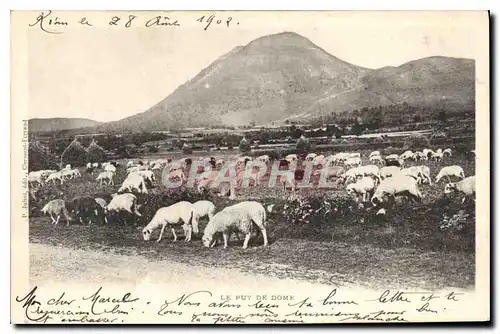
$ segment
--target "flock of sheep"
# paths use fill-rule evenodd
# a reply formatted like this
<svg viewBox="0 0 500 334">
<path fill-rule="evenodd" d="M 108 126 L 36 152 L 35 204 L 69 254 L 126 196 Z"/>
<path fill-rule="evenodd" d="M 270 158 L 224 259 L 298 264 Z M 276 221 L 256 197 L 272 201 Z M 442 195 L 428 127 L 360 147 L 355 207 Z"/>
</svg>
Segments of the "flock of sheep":
<svg viewBox="0 0 500 334">
<path fill-rule="evenodd" d="M 433 151 L 428 148 L 420 152 L 407 151 L 399 155 L 393 154 L 383 157 L 379 151 L 371 152 L 368 159 L 372 164 L 362 165 L 361 155 L 357 153 L 340 153 L 328 156 L 309 153 L 304 160 L 311 162 L 315 172 L 325 168 L 337 168 L 340 172 L 335 176 L 339 184 L 343 184 L 348 194 L 363 202 L 369 201 L 376 207 L 402 196 L 418 202 L 423 197 L 419 187 L 423 184 L 433 185 L 430 168 L 424 165 L 405 167 L 406 162 L 410 160 L 424 162 L 429 159 L 441 161 L 452 154 L 451 149 Z M 160 229 L 159 242 L 163 237 L 165 227 L 170 227 L 175 241 L 178 241 L 174 227 L 183 226 L 185 241 L 190 242 L 192 233 L 199 234 L 199 220 L 204 217 L 208 217 L 208 224 L 203 233 L 202 241 L 204 246 L 212 247 L 216 244 L 217 236 L 221 233 L 225 248 L 231 234 L 240 232 L 245 235 L 243 247 L 247 248 L 251 233 L 256 228 L 263 235 L 265 247 L 268 243 L 266 229 L 266 211 L 263 205 L 255 201 L 244 201 L 226 208 L 216 213 L 215 205 L 209 201 L 204 200 L 193 203 L 181 201 L 170 206 L 160 208 L 142 231 L 143 240 L 150 240 L 153 231 Z M 172 159 L 160 159 L 145 162 L 128 161 L 126 165 L 127 175 L 117 192 L 112 194 L 109 204 L 103 198 L 81 197 L 67 203 L 61 199 L 50 200 L 42 209 L 42 213 L 51 215 L 52 224 L 57 225 L 62 214 L 66 219 L 67 225 L 76 217 L 82 224 L 86 218 L 91 223 L 91 217 L 99 217 L 106 224 L 108 219 L 123 212 L 141 217 L 140 209 L 135 192 L 145 194 L 156 180 L 154 171 L 163 170 L 168 179 L 186 181 L 186 169 L 194 162 L 189 158 L 182 158 L 165 172 L 165 167 Z M 457 192 L 475 198 L 475 175 L 466 177 L 463 168 L 457 165 L 442 167 L 435 178 L 435 185 L 443 179 L 447 181 L 443 193 Z M 261 170 L 254 162 L 266 166 L 272 161 L 267 154 L 253 159 L 248 156 L 240 157 L 228 164 L 236 169 L 237 184 L 241 185 L 245 179 L 252 179 L 257 186 L 261 180 Z M 60 171 L 50 170 L 30 172 L 27 178 L 31 186 L 43 186 L 51 182 L 54 186 L 59 179 L 61 185 L 66 181 L 81 177 L 80 171 L 68 165 Z M 114 185 L 114 180 L 119 162 L 107 162 L 102 164 L 92 163 L 87 164 L 87 172 L 100 171 L 95 179 L 97 183 Z M 280 174 L 278 182 L 295 190 L 297 179 L 297 171 L 287 170 L 291 164 L 298 161 L 299 157 L 295 154 L 290 154 L 279 161 Z M 199 192 L 214 181 L 215 176 L 225 163 L 222 159 L 217 160 L 213 157 L 199 158 L 213 167 L 213 173 L 199 177 L 196 182 Z M 235 197 L 235 188 L 220 191 L 219 196 Z M 452 182 L 451 178 L 461 179 L 457 182 Z M 379 213 L 385 213 L 385 209 L 380 209 Z"/>
</svg>

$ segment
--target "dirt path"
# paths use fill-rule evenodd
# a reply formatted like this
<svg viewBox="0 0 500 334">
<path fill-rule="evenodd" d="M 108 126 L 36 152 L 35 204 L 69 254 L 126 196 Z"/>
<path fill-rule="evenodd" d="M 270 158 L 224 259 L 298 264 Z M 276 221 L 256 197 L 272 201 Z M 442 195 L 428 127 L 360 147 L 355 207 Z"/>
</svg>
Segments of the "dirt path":
<svg viewBox="0 0 500 334">
<path fill-rule="evenodd" d="M 239 285 L 271 286 L 277 286 L 296 281 L 273 278 L 258 274 L 249 275 L 241 272 L 236 269 L 212 268 L 198 265 L 194 266 L 168 260 L 154 261 L 149 261 L 145 258 L 140 256 L 131 256 L 84 250 L 78 250 L 62 247 L 31 243 L 30 248 L 30 269 L 31 283 L 41 285 L 53 282 L 69 282 L 73 284 L 91 282 L 126 284 L 133 284 L 147 277 L 149 283 L 176 284 L 185 280 L 202 282 L 206 280 L 224 282 L 233 282 Z M 297 283 L 304 289 L 321 286 L 323 284 L 314 284 L 302 281 Z"/>
</svg>

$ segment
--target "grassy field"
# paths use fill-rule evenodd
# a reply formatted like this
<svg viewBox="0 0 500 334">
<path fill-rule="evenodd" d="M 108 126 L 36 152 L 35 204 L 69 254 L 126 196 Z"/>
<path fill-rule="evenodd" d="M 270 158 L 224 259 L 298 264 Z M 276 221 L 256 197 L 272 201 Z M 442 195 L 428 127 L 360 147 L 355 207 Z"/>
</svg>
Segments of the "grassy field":
<svg viewBox="0 0 500 334">
<path fill-rule="evenodd" d="M 329 189 L 299 189 L 299 199 L 290 200 L 289 193 L 278 187 L 269 189 L 265 184 L 269 174 L 265 175 L 261 186 L 240 189 L 235 201 L 208 194 L 203 195 L 184 189 L 168 190 L 158 183 L 148 195 L 139 196 L 143 217 L 126 226 L 111 222 L 107 225 L 71 225 L 67 228 L 64 221 L 52 228 L 49 217 L 41 217 L 40 209 L 49 199 L 60 198 L 69 200 L 76 196 L 88 195 L 109 199 L 111 193 L 116 192 L 125 176 L 125 171 L 119 168 L 114 186 L 97 184 L 93 175 L 82 171 L 82 177 L 64 184 L 42 188 L 37 194 L 37 201 L 30 201 L 30 242 L 138 256 L 154 261 L 167 259 L 192 265 L 232 268 L 251 273 L 262 273 L 272 276 L 322 282 L 334 282 L 339 285 L 348 284 L 437 288 L 442 287 L 469 287 L 474 284 L 475 248 L 475 210 L 473 202 L 460 205 L 458 198 L 443 195 L 444 183 L 422 186 L 424 201 L 419 204 L 401 204 L 388 210 L 387 216 L 375 216 L 377 209 L 367 205 L 361 209 L 341 188 Z M 166 238 L 160 243 L 142 241 L 141 230 L 150 220 L 158 208 L 172 204 L 181 199 L 193 201 L 201 199 L 211 199 L 219 210 L 230 204 L 244 200 L 257 200 L 265 204 L 276 204 L 272 212 L 268 214 L 268 233 L 270 237 L 270 247 L 264 249 L 260 235 L 251 241 L 251 247 L 246 250 L 241 249 L 241 242 L 233 240 L 227 250 L 220 247 L 206 249 L 201 245 L 200 236 L 193 236 L 193 243 L 173 242 L 171 233 L 166 230 Z M 475 160 L 464 156 L 454 156 L 442 162 L 424 162 L 430 167 L 433 180 L 442 166 L 458 164 L 464 168 L 466 176 L 474 175 Z M 458 224 L 446 229 L 439 228 L 446 216 L 451 217 L 462 209 L 468 215 Z M 207 222 L 203 221 L 200 227 L 201 232 Z"/>
</svg>

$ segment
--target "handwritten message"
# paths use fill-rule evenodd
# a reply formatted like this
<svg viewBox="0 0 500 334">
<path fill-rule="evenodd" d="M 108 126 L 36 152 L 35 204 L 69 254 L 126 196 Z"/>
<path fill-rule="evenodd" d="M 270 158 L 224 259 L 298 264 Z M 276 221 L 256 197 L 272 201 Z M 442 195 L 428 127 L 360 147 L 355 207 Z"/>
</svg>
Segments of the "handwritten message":
<svg viewBox="0 0 500 334">
<path fill-rule="evenodd" d="M 29 23 L 29 27 L 40 29 L 42 32 L 50 34 L 61 34 L 65 32 L 65 28 L 73 26 L 79 26 L 87 28 L 91 28 L 98 25 L 100 26 L 104 23 L 111 27 L 118 27 L 129 28 L 134 27 L 157 28 L 174 28 L 182 26 L 182 19 L 163 15 L 143 16 L 128 14 L 124 16 L 113 15 L 107 18 L 106 22 L 95 22 L 94 19 L 85 16 L 75 20 L 71 20 L 55 15 L 50 10 L 46 12 L 42 12 L 34 18 L 33 22 Z M 236 19 L 230 16 L 217 14 L 207 14 L 196 17 L 195 22 L 199 24 L 200 28 L 205 31 L 213 27 L 218 26 L 228 28 L 239 26 L 240 22 Z"/>
<path fill-rule="evenodd" d="M 246 324 L 251 323 L 281 323 L 388 322 L 409 322 L 423 314 L 428 321 L 439 321 L 439 317 L 445 313 L 447 308 L 459 302 L 465 293 L 451 292 L 443 294 L 436 294 L 432 292 L 410 292 L 386 290 L 372 297 L 359 295 L 355 298 L 350 298 L 338 288 L 329 288 L 320 298 L 312 297 L 298 298 L 294 295 L 286 294 L 216 294 L 208 290 L 201 290 L 181 294 L 158 292 L 166 294 L 161 303 L 151 301 L 144 297 L 139 297 L 130 292 L 117 295 L 109 294 L 104 287 L 98 287 L 94 293 L 82 296 L 72 292 L 63 292 L 45 299 L 39 298 L 39 288 L 35 286 L 24 295 L 15 297 L 16 305 L 24 311 L 25 319 L 32 323 L 124 323 L 139 316 L 146 323 L 148 319 L 161 318 L 162 323 L 209 323 L 213 324 L 230 323 Z"/>
</svg>

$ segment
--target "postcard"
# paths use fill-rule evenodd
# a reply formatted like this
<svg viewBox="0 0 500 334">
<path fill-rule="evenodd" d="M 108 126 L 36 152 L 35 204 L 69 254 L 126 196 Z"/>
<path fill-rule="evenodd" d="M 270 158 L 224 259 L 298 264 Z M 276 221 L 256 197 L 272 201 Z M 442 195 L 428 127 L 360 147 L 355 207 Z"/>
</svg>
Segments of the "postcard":
<svg viewBox="0 0 500 334">
<path fill-rule="evenodd" d="M 61 11 L 47 10 L 11 11 L 11 322 L 17 324 L 237 324 L 490 322 L 490 200 L 489 11 Z"/>
</svg>

